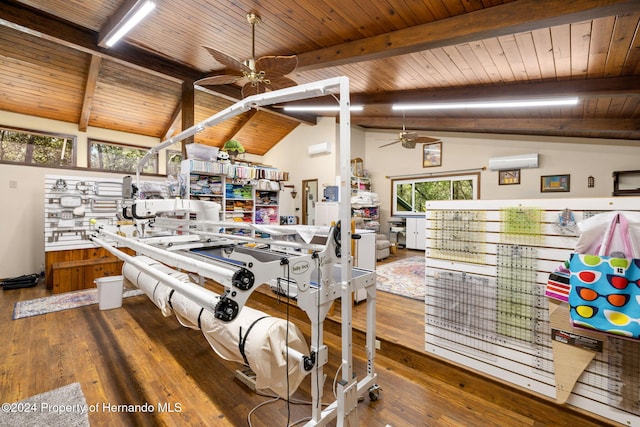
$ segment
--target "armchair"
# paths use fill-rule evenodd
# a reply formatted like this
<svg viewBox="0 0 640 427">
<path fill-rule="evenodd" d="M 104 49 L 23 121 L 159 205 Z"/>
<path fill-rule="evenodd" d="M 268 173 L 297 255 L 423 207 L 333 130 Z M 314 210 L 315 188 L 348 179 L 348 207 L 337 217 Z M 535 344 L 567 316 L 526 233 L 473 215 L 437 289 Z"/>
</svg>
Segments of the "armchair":
<svg viewBox="0 0 640 427">
<path fill-rule="evenodd" d="M 376 236 L 376 262 L 386 258 L 390 255 L 390 248 L 391 244 L 386 235 L 379 233 Z"/>
</svg>

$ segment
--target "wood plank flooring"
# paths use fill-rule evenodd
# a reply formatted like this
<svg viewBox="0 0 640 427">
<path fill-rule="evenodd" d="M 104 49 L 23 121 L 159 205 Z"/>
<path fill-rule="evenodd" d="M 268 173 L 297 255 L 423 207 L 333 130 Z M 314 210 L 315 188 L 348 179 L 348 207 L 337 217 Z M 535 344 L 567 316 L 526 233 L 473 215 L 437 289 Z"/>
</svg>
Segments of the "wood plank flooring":
<svg viewBox="0 0 640 427">
<path fill-rule="evenodd" d="M 0 291 L 0 319 L 4 338 L 0 347 L 0 401 L 11 402 L 75 382 L 80 383 L 89 405 L 97 405 L 99 410 L 88 415 L 92 426 L 185 426 L 248 426 L 247 418 L 252 409 L 270 399 L 252 392 L 233 377 L 240 365 L 221 360 L 211 349 L 201 333 L 182 327 L 174 317 L 164 318 L 158 309 L 144 295 L 125 299 L 122 309 L 100 311 L 96 305 L 12 321 L 14 302 L 50 295 L 43 282 L 35 288 Z M 555 404 L 551 401 L 485 378 L 427 355 L 423 352 L 424 328 L 423 303 L 379 291 L 377 301 L 377 335 L 383 345 L 374 362 L 382 390 L 379 401 L 370 402 L 368 398 L 359 404 L 360 425 L 367 426 L 573 426 L 578 425 L 587 427 L 606 424 L 604 420 Z M 253 426 L 285 426 L 310 415 L 309 406 L 280 401 L 257 408 L 251 419 Z M 326 323 L 325 337 L 330 349 L 323 401 L 333 402 L 332 383 L 340 359 L 339 318 L 339 303 L 336 311 Z M 250 300 L 250 306 L 271 314 L 283 316 L 286 306 L 265 287 Z M 366 371 L 362 333 L 354 333 L 354 365 L 356 374 L 362 377 Z M 141 405 L 147 402 L 156 409 L 153 413 L 114 411 L 112 405 Z M 291 318 L 309 339 L 309 325 L 292 304 Z M 363 328 L 365 304 L 354 306 L 354 328 Z M 310 400 L 310 382 L 307 378 L 293 397 L 304 400 Z M 401 250 L 397 256 L 388 258 L 386 262 L 416 253 Z M 173 411 L 158 411 L 158 403 Z"/>
</svg>

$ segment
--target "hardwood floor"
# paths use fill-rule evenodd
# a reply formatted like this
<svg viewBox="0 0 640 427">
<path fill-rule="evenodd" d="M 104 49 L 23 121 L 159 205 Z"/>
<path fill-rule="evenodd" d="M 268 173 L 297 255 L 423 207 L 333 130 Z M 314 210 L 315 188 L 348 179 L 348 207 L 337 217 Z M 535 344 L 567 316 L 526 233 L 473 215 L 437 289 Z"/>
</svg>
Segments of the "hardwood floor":
<svg viewBox="0 0 640 427">
<path fill-rule="evenodd" d="M 92 426 L 134 425 L 147 426 L 163 425 L 246 426 L 248 414 L 258 405 L 270 399 L 254 393 L 234 378 L 234 372 L 241 366 L 220 359 L 210 348 L 201 333 L 182 327 L 174 317 L 165 318 L 146 296 L 126 298 L 121 309 L 102 311 L 96 305 L 12 321 L 14 302 L 50 295 L 43 282 L 34 288 L 0 291 L 0 319 L 3 325 L 3 344 L 0 348 L 0 399 L 5 402 L 12 402 L 75 382 L 80 383 L 89 405 L 97 404 L 101 410 L 88 414 Z M 374 362 L 382 390 L 379 401 L 366 399 L 358 405 L 360 424 L 364 426 L 570 426 L 593 426 L 605 424 L 604 420 L 555 404 L 550 401 L 481 377 L 469 371 L 432 358 L 424 353 L 424 308 L 422 302 L 379 292 L 377 296 L 377 335 L 383 345 Z M 311 414 L 307 405 L 289 405 L 281 400 L 258 408 L 251 419 L 253 426 L 284 426 Z M 325 325 L 325 337 L 330 349 L 323 400 L 331 403 L 333 376 L 340 360 L 339 317 L 339 305 Z M 278 301 L 268 288 L 262 286 L 250 301 L 250 306 L 281 317 L 287 308 L 283 300 Z M 145 403 L 166 405 L 177 412 L 115 412 L 106 410 L 108 405 L 128 405 Z M 354 335 L 354 371 L 362 377 L 366 371 L 362 334 L 356 331 Z M 309 325 L 294 305 L 289 305 L 291 318 L 309 338 Z M 354 306 L 354 328 L 363 328 L 365 304 Z M 305 380 L 293 397 L 305 400 L 310 399 L 309 380 Z M 413 255 L 412 251 L 400 250 L 396 256 L 388 258 L 386 262 Z"/>
</svg>

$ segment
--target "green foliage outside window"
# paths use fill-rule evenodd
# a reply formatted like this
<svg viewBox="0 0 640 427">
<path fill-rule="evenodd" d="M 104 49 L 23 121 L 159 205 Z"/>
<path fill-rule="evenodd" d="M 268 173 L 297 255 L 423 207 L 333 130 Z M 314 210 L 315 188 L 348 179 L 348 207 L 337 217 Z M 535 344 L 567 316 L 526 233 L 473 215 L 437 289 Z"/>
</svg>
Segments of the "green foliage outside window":
<svg viewBox="0 0 640 427">
<path fill-rule="evenodd" d="M 404 179 L 394 181 L 394 196 L 395 201 L 392 214 L 397 215 L 417 213 L 424 213 L 426 209 L 426 202 L 433 200 L 467 200 L 476 198 L 474 195 L 476 190 L 475 177 L 469 176 L 459 176 L 461 177 Z"/>
<path fill-rule="evenodd" d="M 89 166 L 92 169 L 96 169 L 116 172 L 135 173 L 138 161 L 143 158 L 149 149 L 146 148 L 108 143 L 100 141 L 89 140 L 90 149 Z M 144 165 L 142 172 L 153 174 L 158 173 L 158 159 L 156 154 Z"/>
<path fill-rule="evenodd" d="M 71 167 L 75 165 L 74 146 L 75 148 L 75 138 L 71 136 L 55 136 L 19 130 L 4 128 L 0 128 L 0 161 L 30 165 L 47 166 L 67 166 Z"/>
</svg>

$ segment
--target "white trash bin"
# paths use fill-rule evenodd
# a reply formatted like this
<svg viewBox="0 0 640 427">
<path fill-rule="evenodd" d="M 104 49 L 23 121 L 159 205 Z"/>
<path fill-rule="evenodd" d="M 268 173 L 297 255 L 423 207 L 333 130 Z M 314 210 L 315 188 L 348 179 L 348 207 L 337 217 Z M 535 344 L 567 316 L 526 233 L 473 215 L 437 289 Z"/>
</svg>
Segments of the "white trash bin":
<svg viewBox="0 0 640 427">
<path fill-rule="evenodd" d="M 111 276 L 109 277 L 104 277 L 95 279 L 94 283 L 96 283 L 98 290 L 99 310 L 107 310 L 122 307 L 123 287 L 123 276 Z"/>
</svg>

